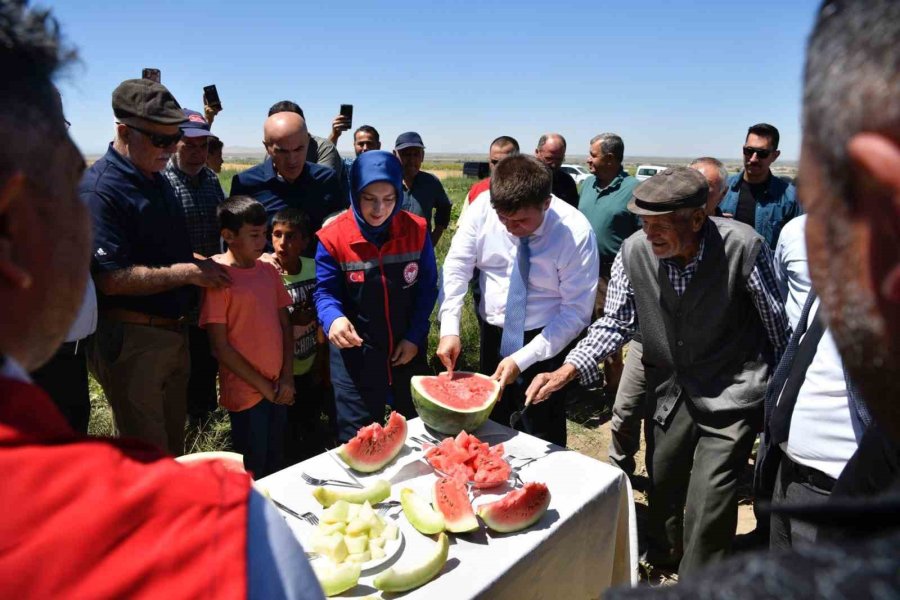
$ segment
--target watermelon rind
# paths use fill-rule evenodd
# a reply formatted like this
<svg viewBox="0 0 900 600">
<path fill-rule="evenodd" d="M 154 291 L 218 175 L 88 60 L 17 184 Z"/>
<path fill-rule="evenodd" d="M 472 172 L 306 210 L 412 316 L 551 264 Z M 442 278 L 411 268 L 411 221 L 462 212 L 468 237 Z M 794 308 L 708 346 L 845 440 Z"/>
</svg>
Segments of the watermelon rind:
<svg viewBox="0 0 900 600">
<path fill-rule="evenodd" d="M 438 511 L 433 509 L 426 499 L 421 497 L 408 487 L 400 491 L 401 503 L 403 512 L 408 521 L 413 525 L 415 529 L 424 534 L 430 535 L 442 532 L 445 528 L 445 522 L 442 514 Z"/>
<path fill-rule="evenodd" d="M 341 445 L 337 451 L 337 455 L 353 470 L 364 473 L 371 473 L 379 470 L 393 461 L 404 446 L 408 430 L 406 420 L 403 416 L 396 412 L 392 412 L 388 419 L 387 423 L 379 433 L 377 439 L 365 436 L 372 426 L 367 426 L 359 430 L 356 437 Z"/>
<path fill-rule="evenodd" d="M 390 495 L 391 491 L 391 484 L 386 480 L 380 479 L 369 486 L 361 489 L 350 488 L 346 489 L 337 489 L 325 487 L 317 487 L 313 490 L 312 495 L 322 506 L 327 508 L 340 500 L 353 504 L 362 504 L 367 501 L 371 504 L 377 503 L 387 499 Z"/>
<path fill-rule="evenodd" d="M 394 567 L 389 568 L 375 577 L 373 584 L 376 589 L 388 592 L 404 592 L 421 586 L 432 580 L 443 568 L 446 563 L 449 553 L 449 539 L 445 533 L 440 533 L 432 554 L 419 564 L 402 569 Z"/>
<path fill-rule="evenodd" d="M 523 488 L 512 491 L 499 500 L 478 507 L 477 512 L 489 529 L 501 533 L 508 533 L 522 530 L 535 524 L 545 513 L 550 503 L 551 495 L 546 485 L 538 483 L 528 482 Z"/>
<path fill-rule="evenodd" d="M 413 401 L 416 411 L 425 424 L 436 431 L 449 435 L 456 435 L 461 431 L 475 432 L 479 428 L 487 421 L 501 393 L 501 387 L 499 383 L 482 374 L 460 371 L 455 374 L 475 376 L 491 382 L 494 386 L 494 391 L 481 406 L 465 409 L 458 409 L 445 404 L 427 394 L 421 386 L 420 382 L 425 376 L 413 376 L 410 383 Z"/>
</svg>

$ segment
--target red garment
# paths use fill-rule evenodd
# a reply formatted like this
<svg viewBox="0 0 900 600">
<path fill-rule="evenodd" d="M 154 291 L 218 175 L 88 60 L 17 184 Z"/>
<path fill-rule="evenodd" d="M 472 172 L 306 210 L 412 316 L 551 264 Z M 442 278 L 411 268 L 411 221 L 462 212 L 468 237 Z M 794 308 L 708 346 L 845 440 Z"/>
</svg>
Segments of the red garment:
<svg viewBox="0 0 900 600">
<path fill-rule="evenodd" d="M 490 186 L 490 177 L 488 177 L 479 181 L 472 185 L 467 195 L 467 202 L 472 203 L 479 195 L 485 191 L 489 190 Z"/>
<path fill-rule="evenodd" d="M 75 434 L 43 391 L 33 385 L 0 377 L 0 504 L 0 598 L 140 598 L 172 600 L 179 598 L 239 599 L 246 597 L 247 506 L 250 488 L 249 475 L 226 471 L 222 465 L 211 462 L 189 467 L 179 464 L 153 447 L 131 440 L 92 439 Z"/>
</svg>

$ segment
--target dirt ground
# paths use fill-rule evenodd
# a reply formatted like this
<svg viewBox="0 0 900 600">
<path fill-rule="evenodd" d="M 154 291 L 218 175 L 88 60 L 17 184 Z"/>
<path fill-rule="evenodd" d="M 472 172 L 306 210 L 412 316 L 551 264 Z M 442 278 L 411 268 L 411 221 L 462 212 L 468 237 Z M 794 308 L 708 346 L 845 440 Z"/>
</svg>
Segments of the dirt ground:
<svg viewBox="0 0 900 600">
<path fill-rule="evenodd" d="M 568 426 L 568 448 L 607 463 L 611 436 L 610 409 L 611 403 L 605 400 L 600 392 L 581 391 L 571 397 L 567 408 Z M 753 464 L 751 459 L 741 477 L 739 488 L 738 520 L 735 545 L 736 551 L 744 548 L 749 542 L 749 536 L 741 537 L 755 529 L 756 521 L 749 497 L 750 485 L 752 480 Z M 647 472 L 645 464 L 645 442 L 642 435 L 640 450 L 636 456 L 636 472 L 632 480 L 638 524 L 638 535 L 641 552 L 644 547 L 644 528 L 647 511 Z M 677 577 L 668 572 L 661 572 L 651 578 L 651 583 L 666 584 L 677 581 Z"/>
</svg>

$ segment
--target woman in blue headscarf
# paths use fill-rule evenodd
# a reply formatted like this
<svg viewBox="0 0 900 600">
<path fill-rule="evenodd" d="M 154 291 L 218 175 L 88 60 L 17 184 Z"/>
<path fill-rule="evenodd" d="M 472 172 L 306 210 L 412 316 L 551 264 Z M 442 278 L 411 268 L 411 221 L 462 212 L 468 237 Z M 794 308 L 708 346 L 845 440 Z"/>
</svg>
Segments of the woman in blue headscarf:
<svg viewBox="0 0 900 600">
<path fill-rule="evenodd" d="M 373 422 L 382 422 L 386 403 L 408 418 L 417 416 L 411 399 L 410 378 L 427 370 L 426 349 L 430 315 L 437 297 L 437 270 L 434 252 L 424 219 L 402 210 L 402 168 L 398 159 L 388 152 L 372 151 L 361 154 L 351 168 L 350 208 L 317 233 L 319 240 L 316 256 L 317 285 L 314 297 L 319 318 L 330 341 L 331 377 L 334 388 L 339 441 L 345 442 L 355 436 L 358 429 Z"/>
</svg>

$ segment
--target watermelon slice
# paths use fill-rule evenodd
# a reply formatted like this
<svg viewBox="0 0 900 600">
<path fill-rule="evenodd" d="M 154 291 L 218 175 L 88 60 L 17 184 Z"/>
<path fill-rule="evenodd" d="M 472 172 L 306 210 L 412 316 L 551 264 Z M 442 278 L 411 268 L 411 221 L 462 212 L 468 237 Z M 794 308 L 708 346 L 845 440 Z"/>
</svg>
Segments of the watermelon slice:
<svg viewBox="0 0 900 600">
<path fill-rule="evenodd" d="M 489 528 L 495 531 L 503 533 L 518 531 L 534 524 L 543 516 L 549 505 L 551 496 L 546 484 L 529 482 L 523 488 L 509 492 L 506 496 L 497 501 L 483 505 L 478 508 L 478 514 Z"/>
<path fill-rule="evenodd" d="M 411 382 L 412 398 L 418 414 L 427 425 L 437 431 L 450 435 L 456 435 L 464 430 L 473 431 L 478 429 L 488 418 L 500 394 L 500 383 L 484 375 L 466 372 L 455 372 L 452 377 L 445 375 L 412 377 Z"/>
<path fill-rule="evenodd" d="M 407 426 L 406 419 L 397 412 L 392 412 L 385 427 L 375 423 L 361 428 L 353 439 L 339 447 L 337 454 L 344 462 L 354 470 L 367 473 L 377 471 L 392 461 L 404 445 L 407 434 Z"/>
<path fill-rule="evenodd" d="M 493 447 L 474 436 L 463 431 L 455 438 L 446 438 L 439 445 L 426 450 L 426 459 L 441 475 L 452 475 L 461 474 L 465 481 L 479 488 L 487 488 L 499 486 L 507 482 L 511 474 L 511 468 L 503 458 L 504 449 L 501 443 Z"/>
<path fill-rule="evenodd" d="M 472 531 L 479 528 L 478 522 L 468 497 L 465 481 L 458 477 L 441 477 L 434 486 L 434 507 L 443 515 L 447 531 L 458 533 Z"/>
</svg>

